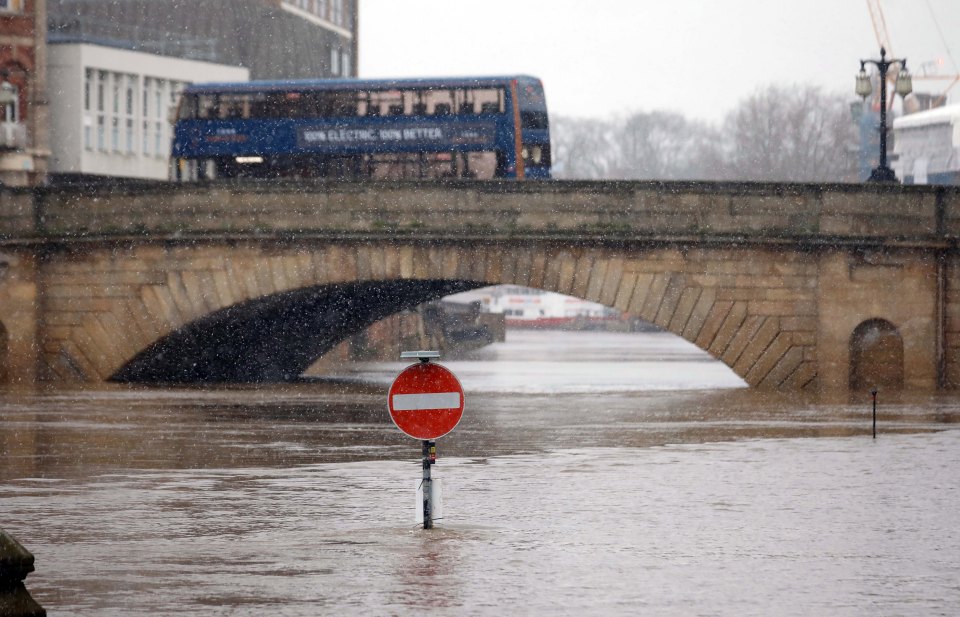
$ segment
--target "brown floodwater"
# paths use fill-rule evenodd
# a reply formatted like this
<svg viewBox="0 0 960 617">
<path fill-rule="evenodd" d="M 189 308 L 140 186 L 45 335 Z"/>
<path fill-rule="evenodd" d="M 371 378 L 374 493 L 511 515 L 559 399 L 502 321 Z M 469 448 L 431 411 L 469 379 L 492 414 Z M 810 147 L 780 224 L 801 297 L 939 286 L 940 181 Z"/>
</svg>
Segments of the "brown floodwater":
<svg viewBox="0 0 960 617">
<path fill-rule="evenodd" d="M 458 375 L 467 393 L 464 417 L 455 430 L 438 441 L 439 459 L 433 475 L 443 481 L 443 519 L 435 530 L 415 526 L 414 495 L 420 476 L 419 443 L 399 433 L 386 412 L 386 388 L 404 363 L 350 364 L 324 380 L 256 388 L 147 388 L 110 386 L 83 390 L 7 391 L 0 394 L 0 524 L 36 555 L 36 571 L 27 578 L 28 590 L 53 615 L 309 615 L 348 614 L 422 615 L 579 614 L 630 615 L 949 615 L 960 602 L 960 396 L 880 392 L 877 440 L 872 439 L 869 394 L 832 399 L 762 393 L 747 388 L 732 372 L 670 334 L 509 332 L 509 341 L 445 363 Z"/>
</svg>

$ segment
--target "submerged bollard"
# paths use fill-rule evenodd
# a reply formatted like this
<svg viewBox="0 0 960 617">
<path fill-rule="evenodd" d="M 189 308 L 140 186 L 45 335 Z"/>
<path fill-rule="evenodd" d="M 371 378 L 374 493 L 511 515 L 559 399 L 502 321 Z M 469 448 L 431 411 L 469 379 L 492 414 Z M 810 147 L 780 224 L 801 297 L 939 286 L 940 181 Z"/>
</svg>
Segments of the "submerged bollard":
<svg viewBox="0 0 960 617">
<path fill-rule="evenodd" d="M 27 575 L 34 570 L 34 556 L 28 551 L 14 538 L 0 528 L 0 615 L 7 617 L 46 617 L 47 613 L 30 595 L 23 582 Z"/>
</svg>

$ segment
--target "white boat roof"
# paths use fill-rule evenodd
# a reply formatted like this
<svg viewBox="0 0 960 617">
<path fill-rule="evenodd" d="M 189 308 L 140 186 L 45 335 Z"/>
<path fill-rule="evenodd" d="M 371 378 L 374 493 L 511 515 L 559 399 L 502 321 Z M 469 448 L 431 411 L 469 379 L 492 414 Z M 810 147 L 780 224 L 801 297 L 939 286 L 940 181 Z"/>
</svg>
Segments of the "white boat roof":
<svg viewBox="0 0 960 617">
<path fill-rule="evenodd" d="M 955 104 L 932 109 L 903 116 L 895 119 L 893 124 L 894 128 L 899 129 L 915 128 L 938 124 L 954 124 L 960 122 L 960 104 Z"/>
</svg>

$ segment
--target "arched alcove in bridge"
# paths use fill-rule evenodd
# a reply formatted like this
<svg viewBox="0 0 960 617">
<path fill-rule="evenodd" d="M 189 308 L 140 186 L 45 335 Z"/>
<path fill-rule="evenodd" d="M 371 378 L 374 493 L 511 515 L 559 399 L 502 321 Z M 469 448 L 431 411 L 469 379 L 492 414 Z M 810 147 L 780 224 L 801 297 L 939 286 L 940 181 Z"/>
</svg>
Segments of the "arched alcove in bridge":
<svg viewBox="0 0 960 617">
<path fill-rule="evenodd" d="M 881 387 L 898 389 L 902 388 L 904 379 L 904 349 L 902 337 L 896 327 L 885 319 L 870 319 L 859 324 L 851 334 L 849 346 L 850 354 L 850 368 L 849 385 L 852 390 L 862 390 L 875 387 Z"/>
<path fill-rule="evenodd" d="M 112 375 L 111 381 L 148 383 L 259 382 L 296 380 L 310 364 L 341 341 L 389 315 L 453 293 L 479 287 L 482 283 L 458 280 L 386 280 L 312 286 L 265 296 L 222 309 L 184 326 L 160 339 L 142 351 Z"/>
</svg>

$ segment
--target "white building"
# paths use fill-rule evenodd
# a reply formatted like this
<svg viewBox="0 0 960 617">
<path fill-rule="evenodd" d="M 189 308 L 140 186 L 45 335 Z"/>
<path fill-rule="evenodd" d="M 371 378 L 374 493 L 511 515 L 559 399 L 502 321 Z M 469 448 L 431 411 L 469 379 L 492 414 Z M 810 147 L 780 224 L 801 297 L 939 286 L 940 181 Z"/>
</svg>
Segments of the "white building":
<svg viewBox="0 0 960 617">
<path fill-rule="evenodd" d="M 960 184 L 960 105 L 950 105 L 906 115 L 895 119 L 893 123 L 894 147 L 891 165 L 900 180 L 905 184 Z"/>
<path fill-rule="evenodd" d="M 504 314 L 506 326 L 567 326 L 582 321 L 618 319 L 621 312 L 597 303 L 553 292 L 514 285 L 499 285 L 459 293 L 446 297 L 445 300 L 462 303 L 480 301 L 483 312 Z"/>
<path fill-rule="evenodd" d="M 65 43 L 48 45 L 48 69 L 50 109 L 51 174 L 65 178 L 81 175 L 164 180 L 168 179 L 172 131 L 169 112 L 176 106 L 178 93 L 188 83 L 211 81 L 245 81 L 249 79 L 249 70 L 245 68 L 177 58 L 84 43 Z"/>
</svg>

